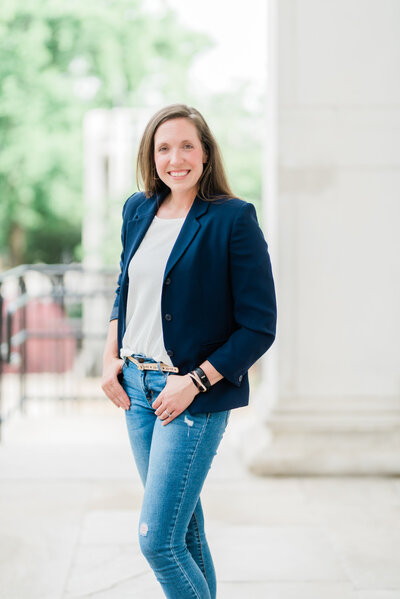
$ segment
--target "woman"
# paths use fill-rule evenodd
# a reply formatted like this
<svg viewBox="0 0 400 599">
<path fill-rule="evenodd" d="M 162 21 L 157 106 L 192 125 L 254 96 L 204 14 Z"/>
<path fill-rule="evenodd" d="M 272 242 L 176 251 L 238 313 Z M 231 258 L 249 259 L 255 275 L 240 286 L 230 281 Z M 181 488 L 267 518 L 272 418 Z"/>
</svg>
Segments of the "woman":
<svg viewBox="0 0 400 599">
<path fill-rule="evenodd" d="M 276 298 L 267 244 L 258 223 L 254 205 L 235 197 L 228 184 L 217 143 L 204 119 L 196 109 L 180 104 L 164 107 L 154 115 L 144 131 L 137 158 L 137 172 L 143 180 L 145 191 L 135 193 L 123 204 L 122 243 L 120 271 L 104 354 L 102 389 L 115 406 L 124 408 L 132 452 L 145 490 L 139 524 L 140 547 L 169 599 L 214 599 L 216 595 L 216 576 L 205 534 L 200 492 L 226 427 L 231 410 L 249 403 L 248 369 L 273 344 L 276 327 Z"/>
</svg>

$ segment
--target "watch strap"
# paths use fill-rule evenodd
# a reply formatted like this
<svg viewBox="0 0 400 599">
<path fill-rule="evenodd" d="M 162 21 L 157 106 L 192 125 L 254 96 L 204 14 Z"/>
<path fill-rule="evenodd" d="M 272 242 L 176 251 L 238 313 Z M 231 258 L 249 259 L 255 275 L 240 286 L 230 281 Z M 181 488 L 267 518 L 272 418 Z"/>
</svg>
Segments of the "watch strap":
<svg viewBox="0 0 400 599">
<path fill-rule="evenodd" d="M 192 371 L 197 374 L 200 379 L 200 380 L 206 388 L 207 392 L 211 387 L 211 384 L 207 376 L 204 372 L 200 367 L 197 367 Z"/>
</svg>

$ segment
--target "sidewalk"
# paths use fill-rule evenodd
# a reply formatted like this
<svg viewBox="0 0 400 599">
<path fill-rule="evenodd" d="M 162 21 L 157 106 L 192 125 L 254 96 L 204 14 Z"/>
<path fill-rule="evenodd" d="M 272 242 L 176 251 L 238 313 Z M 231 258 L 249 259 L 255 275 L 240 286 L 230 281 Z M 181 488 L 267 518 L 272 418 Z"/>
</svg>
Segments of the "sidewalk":
<svg viewBox="0 0 400 599">
<path fill-rule="evenodd" d="M 142 488 L 132 456 L 125 428 L 124 414 L 105 399 L 96 403 L 43 404 L 37 409 L 31 403 L 27 415 L 17 417 L 6 426 L 0 452 L 0 595 L 2 599 L 163 599 L 163 594 L 139 549 L 136 533 L 142 495 Z M 236 455 L 234 444 L 238 428 L 249 415 L 251 407 L 232 411 L 228 427 L 202 492 L 208 538 L 212 550 L 218 577 L 218 599 L 400 599 L 400 480 L 393 478 L 257 478 L 245 472 Z"/>
</svg>

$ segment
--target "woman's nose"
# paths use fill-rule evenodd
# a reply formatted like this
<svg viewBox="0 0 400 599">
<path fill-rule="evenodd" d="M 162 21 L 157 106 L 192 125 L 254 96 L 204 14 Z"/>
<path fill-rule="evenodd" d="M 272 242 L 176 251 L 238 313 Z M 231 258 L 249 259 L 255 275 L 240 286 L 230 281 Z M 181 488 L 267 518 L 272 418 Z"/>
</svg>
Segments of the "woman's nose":
<svg viewBox="0 0 400 599">
<path fill-rule="evenodd" d="M 170 156 L 170 164 L 174 166 L 178 166 L 180 164 L 181 160 L 180 153 L 179 149 L 171 149 Z"/>
</svg>

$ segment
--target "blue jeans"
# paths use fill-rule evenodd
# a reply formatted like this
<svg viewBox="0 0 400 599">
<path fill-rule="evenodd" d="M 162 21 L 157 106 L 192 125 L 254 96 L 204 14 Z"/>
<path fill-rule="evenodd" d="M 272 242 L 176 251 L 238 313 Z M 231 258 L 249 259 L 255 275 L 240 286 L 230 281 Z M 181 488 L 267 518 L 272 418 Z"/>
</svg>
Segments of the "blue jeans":
<svg viewBox="0 0 400 599">
<path fill-rule="evenodd" d="M 140 547 L 168 599 L 216 599 L 216 576 L 213 562 L 205 533 L 203 512 L 200 499 L 200 493 L 227 424 L 231 410 L 191 415 L 187 409 L 164 427 L 151 406 L 164 387 L 170 373 L 162 371 L 139 370 L 135 364 L 124 358 L 122 385 L 131 400 L 130 409 L 125 411 L 129 439 L 138 471 L 144 486 L 144 494 L 138 529 Z M 137 358 L 141 356 L 148 362 L 158 362 L 141 354 L 132 354 Z"/>
</svg>

